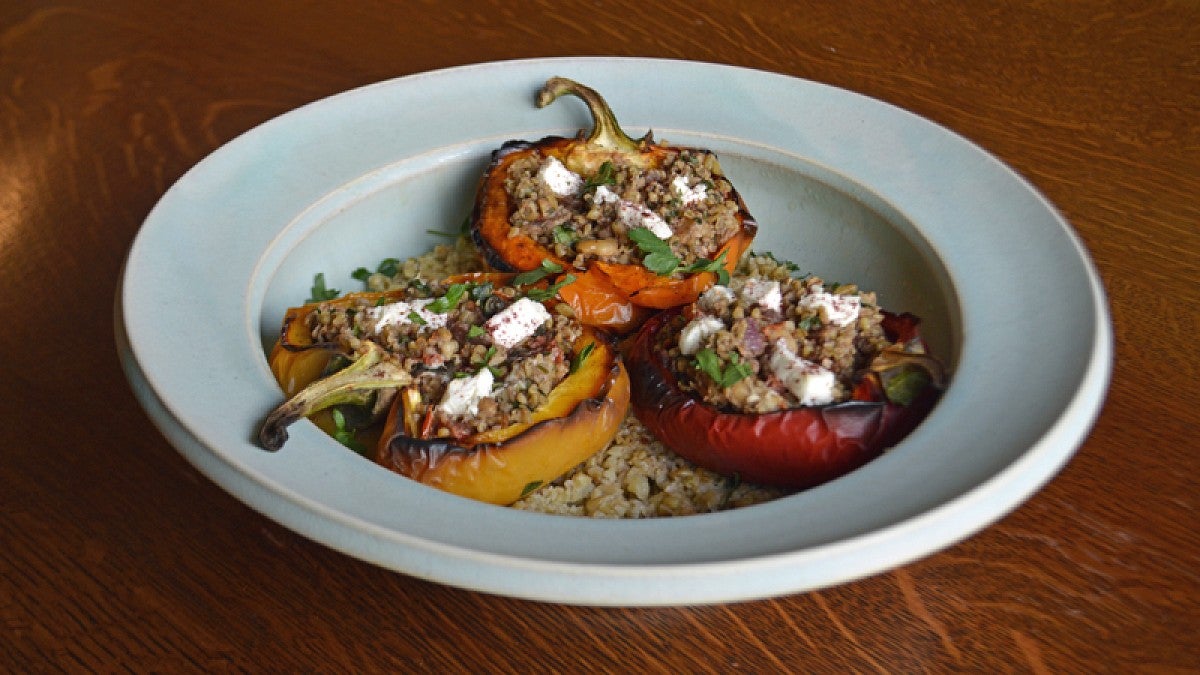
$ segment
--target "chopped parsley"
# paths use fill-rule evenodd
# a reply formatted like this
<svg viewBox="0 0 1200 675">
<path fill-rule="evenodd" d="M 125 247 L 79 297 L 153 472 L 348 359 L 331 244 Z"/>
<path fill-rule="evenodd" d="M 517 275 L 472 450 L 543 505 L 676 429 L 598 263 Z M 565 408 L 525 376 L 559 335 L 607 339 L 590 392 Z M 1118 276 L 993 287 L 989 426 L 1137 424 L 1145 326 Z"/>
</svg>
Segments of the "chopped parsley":
<svg viewBox="0 0 1200 675">
<path fill-rule="evenodd" d="M 556 243 L 570 246 L 575 243 L 579 238 L 578 234 L 569 226 L 563 224 L 555 227 L 553 231 L 553 238 Z"/>
<path fill-rule="evenodd" d="M 513 286 L 519 286 L 533 284 L 543 279 L 552 274 L 560 272 L 563 270 L 562 266 L 549 259 L 543 259 L 538 268 L 519 274 L 513 279 Z"/>
<path fill-rule="evenodd" d="M 520 496 L 522 498 L 527 496 L 542 486 L 543 481 L 539 480 L 535 480 L 530 482 L 524 486 Z"/>
<path fill-rule="evenodd" d="M 456 308 L 471 284 L 467 283 L 457 283 L 451 285 L 444 296 L 435 299 L 425 307 L 430 311 L 436 313 L 446 313 Z"/>
<path fill-rule="evenodd" d="M 468 329 L 467 336 L 469 338 L 475 338 L 484 335 L 485 331 L 483 327 L 477 325 L 473 325 Z"/>
<path fill-rule="evenodd" d="M 335 426 L 334 438 L 340 443 L 358 453 L 363 455 L 367 455 L 367 450 L 363 444 L 358 441 L 353 430 L 348 428 L 345 417 L 341 410 L 333 408 L 331 413 Z"/>
<path fill-rule="evenodd" d="M 385 258 L 378 264 L 374 273 L 381 274 L 390 278 L 396 276 L 399 271 L 400 260 L 396 258 Z M 355 279 L 366 283 L 373 273 L 365 267 L 359 267 L 350 275 Z"/>
<path fill-rule="evenodd" d="M 616 185 L 616 180 L 614 167 L 610 161 L 605 161 L 600 166 L 596 175 L 586 180 L 584 186 L 584 191 L 593 190 L 602 185 Z"/>
<path fill-rule="evenodd" d="M 575 373 L 578 369 L 587 359 L 593 351 L 595 346 L 595 342 L 591 342 L 581 349 L 572 359 L 568 373 L 569 374 Z"/>
<path fill-rule="evenodd" d="M 799 321 L 798 327 L 806 331 L 813 330 L 820 327 L 822 323 L 819 314 L 814 314 Z"/>
<path fill-rule="evenodd" d="M 310 290 L 311 294 L 310 298 L 305 303 L 313 303 L 326 301 L 334 299 L 340 295 L 340 291 L 336 289 L 331 289 L 326 287 L 324 273 L 317 273 L 314 277 L 313 285 Z"/>
<path fill-rule="evenodd" d="M 643 254 L 643 266 L 649 270 L 661 276 L 667 276 L 673 273 L 678 268 L 680 261 L 678 257 L 674 255 L 668 243 L 661 239 L 647 228 L 639 227 L 628 230 L 628 236 Z"/>
<path fill-rule="evenodd" d="M 702 258 L 698 260 L 692 265 L 685 269 L 685 272 L 693 273 L 704 272 L 712 272 L 716 274 L 718 285 L 728 285 L 729 279 L 729 274 L 725 267 L 727 251 L 722 251 L 715 260 L 710 260 Z"/>
<path fill-rule="evenodd" d="M 740 356 L 736 352 L 731 353 L 727 365 L 711 348 L 704 348 L 697 353 L 695 359 L 696 366 L 711 377 L 716 384 L 722 388 L 727 388 L 749 376 L 753 373 L 751 366 L 740 360 Z"/>
<path fill-rule="evenodd" d="M 408 319 L 413 323 L 420 325 L 427 325 L 427 321 L 421 317 L 419 313 L 415 311 L 410 311 L 408 315 Z"/>
<path fill-rule="evenodd" d="M 525 297 L 538 302 L 543 302 L 557 295 L 562 288 L 576 281 L 575 275 L 571 274 L 567 274 L 561 280 L 545 289 L 532 288 L 525 292 Z"/>
</svg>

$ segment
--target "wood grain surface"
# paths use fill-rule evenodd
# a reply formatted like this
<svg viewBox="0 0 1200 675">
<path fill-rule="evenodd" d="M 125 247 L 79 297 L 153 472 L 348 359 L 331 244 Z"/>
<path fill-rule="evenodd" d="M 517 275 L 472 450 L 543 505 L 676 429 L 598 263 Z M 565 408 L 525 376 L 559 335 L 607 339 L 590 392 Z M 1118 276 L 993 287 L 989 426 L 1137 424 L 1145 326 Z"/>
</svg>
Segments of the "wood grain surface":
<svg viewBox="0 0 1200 675">
<path fill-rule="evenodd" d="M 1200 390 L 1195 350 L 1200 282 L 1200 6 L 1194 1 L 832 2 L 795 1 L 435 2 L 40 2 L 10 0 L 0 5 L 0 304 L 6 320 L 0 338 L 0 670 L 523 672 L 635 671 L 666 672 L 1195 672 L 1200 671 L 1200 481 Z M 1075 458 L 1044 490 L 999 523 L 949 549 L 894 571 L 831 589 L 765 601 L 694 608 L 600 609 L 538 604 L 443 587 L 371 566 L 317 545 L 262 517 L 202 477 L 153 429 L 122 376 L 113 339 L 112 302 L 122 261 L 144 217 L 172 182 L 218 146 L 261 122 L 329 94 L 400 75 L 474 62 L 555 55 L 637 55 L 729 63 L 817 80 L 884 100 L 940 123 L 984 147 L 1027 177 L 1067 216 L 1093 255 L 1110 295 L 1117 347 L 1114 379 L 1102 416 Z"/>
</svg>

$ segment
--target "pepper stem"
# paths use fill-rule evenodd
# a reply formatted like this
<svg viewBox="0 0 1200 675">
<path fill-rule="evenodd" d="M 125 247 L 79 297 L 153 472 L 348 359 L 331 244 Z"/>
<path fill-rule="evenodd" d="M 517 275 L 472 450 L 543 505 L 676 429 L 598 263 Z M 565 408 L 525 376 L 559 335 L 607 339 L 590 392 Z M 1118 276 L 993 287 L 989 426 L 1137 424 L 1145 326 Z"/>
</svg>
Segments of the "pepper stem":
<svg viewBox="0 0 1200 675">
<path fill-rule="evenodd" d="M 344 404 L 365 404 L 370 395 L 376 390 L 406 386 L 412 382 L 409 373 L 393 362 L 383 360 L 383 349 L 374 343 L 366 341 L 369 350 L 344 369 L 310 384 L 285 403 L 274 410 L 267 418 L 259 434 L 259 441 L 264 448 L 270 451 L 278 451 L 288 439 L 287 427 L 298 420 L 335 405 Z"/>
<path fill-rule="evenodd" d="M 635 153 L 640 152 L 642 142 L 649 142 L 651 137 L 650 132 L 641 139 L 632 139 L 620 127 L 613 112 L 601 95 L 591 88 L 569 79 L 561 77 L 551 77 L 537 94 L 536 105 L 540 108 L 545 107 L 561 96 L 567 94 L 574 95 L 585 102 L 594 120 L 594 128 L 585 141 L 590 146 L 616 152 Z"/>
</svg>

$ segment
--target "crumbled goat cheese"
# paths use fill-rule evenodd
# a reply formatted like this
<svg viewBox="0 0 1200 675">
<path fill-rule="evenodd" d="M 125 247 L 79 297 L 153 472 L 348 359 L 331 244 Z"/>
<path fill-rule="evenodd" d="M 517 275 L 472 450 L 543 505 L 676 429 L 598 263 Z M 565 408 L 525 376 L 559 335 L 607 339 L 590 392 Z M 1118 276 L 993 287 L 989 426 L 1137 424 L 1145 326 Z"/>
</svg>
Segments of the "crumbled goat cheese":
<svg viewBox="0 0 1200 675">
<path fill-rule="evenodd" d="M 550 157 L 548 161 L 542 165 L 538 173 L 538 178 L 550 188 L 556 195 L 566 196 L 578 193 L 584 185 L 583 177 L 569 170 L 558 158 Z"/>
<path fill-rule="evenodd" d="M 523 297 L 492 317 L 484 324 L 493 341 L 509 350 L 534 334 L 538 328 L 551 319 L 551 315 L 541 303 Z"/>
<path fill-rule="evenodd" d="M 367 328 L 377 335 L 389 325 L 401 325 L 413 323 L 412 315 L 414 314 L 424 321 L 424 327 L 431 330 L 445 326 L 448 319 L 447 315 L 429 311 L 425 308 L 433 299 L 415 299 L 410 301 L 401 301 L 364 309 L 362 313 L 366 320 Z"/>
<path fill-rule="evenodd" d="M 779 281 L 764 281 L 756 279 L 747 279 L 741 291 L 742 299 L 752 305 L 756 304 L 764 308 L 776 311 L 780 311 L 782 299 Z"/>
<path fill-rule="evenodd" d="M 702 183 L 689 187 L 687 178 L 683 176 L 677 176 L 672 182 L 672 186 L 684 205 L 688 205 L 705 200 L 707 193 L 707 187 Z"/>
<path fill-rule="evenodd" d="M 769 362 L 769 369 L 791 393 L 799 399 L 801 405 L 819 405 L 832 403 L 835 383 L 834 373 L 817 364 L 803 359 L 794 354 L 783 340 L 776 340 Z"/>
<path fill-rule="evenodd" d="M 640 227 L 648 228 L 656 237 L 665 240 L 672 236 L 673 232 L 668 224 L 659 216 L 645 206 L 626 201 L 621 201 L 618 207 L 618 214 L 623 224 L 629 229 Z"/>
<path fill-rule="evenodd" d="M 613 203 L 619 201 L 618 195 L 606 186 L 602 185 L 597 186 L 593 194 L 593 203 L 598 204 Z"/>
<path fill-rule="evenodd" d="M 702 311 L 709 312 L 713 311 L 719 301 L 724 300 L 731 304 L 735 299 L 735 295 L 731 289 L 725 286 L 719 285 L 714 285 L 703 293 L 698 300 L 698 306 Z"/>
<path fill-rule="evenodd" d="M 702 315 L 689 322 L 681 331 L 679 339 L 679 349 L 682 354 L 689 355 L 698 352 L 704 340 L 724 328 L 724 323 L 719 319 L 710 316 Z"/>
<path fill-rule="evenodd" d="M 824 322 L 831 323 L 840 327 L 845 327 L 856 321 L 859 315 L 862 300 L 856 295 L 836 295 L 820 291 L 815 291 L 808 294 L 800 300 L 800 306 L 816 309 Z"/>
<path fill-rule="evenodd" d="M 469 377 L 449 380 L 444 395 L 438 406 L 439 410 L 447 415 L 478 414 L 478 404 L 484 398 L 490 395 L 494 380 L 492 373 L 488 368 L 483 368 L 477 373 Z"/>
</svg>

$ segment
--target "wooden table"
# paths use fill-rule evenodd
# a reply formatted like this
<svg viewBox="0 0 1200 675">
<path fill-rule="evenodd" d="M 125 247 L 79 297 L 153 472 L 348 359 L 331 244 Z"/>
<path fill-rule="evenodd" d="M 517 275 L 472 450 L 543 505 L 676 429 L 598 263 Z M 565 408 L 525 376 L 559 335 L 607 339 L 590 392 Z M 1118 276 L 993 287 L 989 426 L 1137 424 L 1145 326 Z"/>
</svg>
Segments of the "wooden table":
<svg viewBox="0 0 1200 675">
<path fill-rule="evenodd" d="M 0 347 L 0 670 L 214 670 L 565 671 L 958 671 L 1115 672 L 1200 670 L 1200 459 L 1200 377 L 1195 350 L 1200 278 L 1200 4 L 1185 1 L 948 3 L 800 2 L 407 2 L 10 2 L 0 8 L 0 306 L 8 318 Z M 652 609 L 575 608 L 493 597 L 423 582 L 337 554 L 265 519 L 202 477 L 151 426 L 126 384 L 116 358 L 111 317 L 118 270 L 142 220 L 172 182 L 216 147 L 257 124 L 313 100 L 366 83 L 447 66 L 513 58 L 579 54 L 655 56 L 730 63 L 817 80 L 891 102 L 960 132 L 1026 175 L 1069 219 L 1094 255 L 1110 295 L 1118 353 L 1111 391 L 1095 430 L 1065 470 L 1025 505 L 987 530 L 943 552 L 891 572 L 820 592 L 728 606 Z"/>
</svg>

